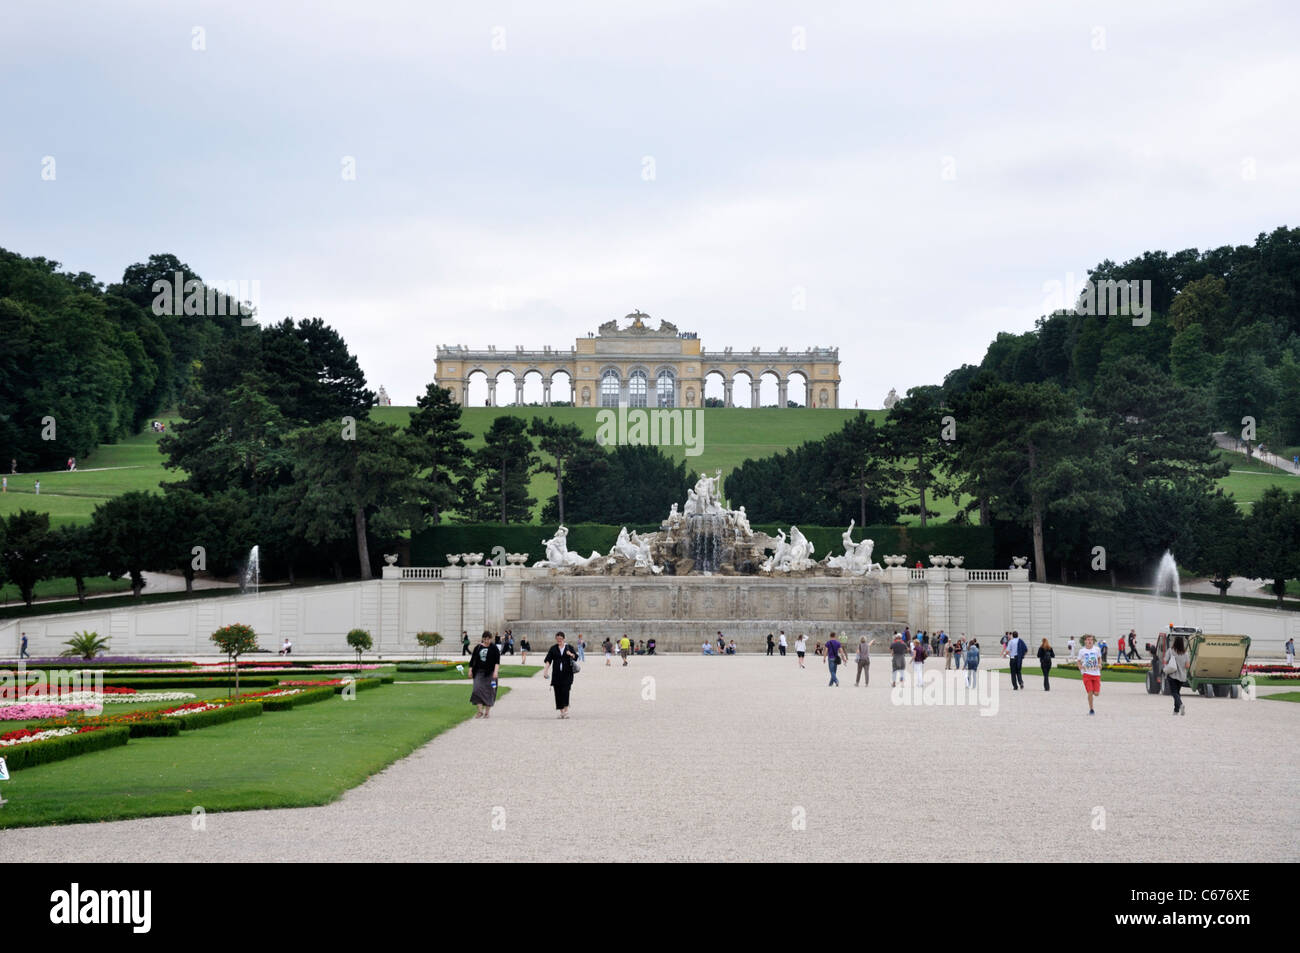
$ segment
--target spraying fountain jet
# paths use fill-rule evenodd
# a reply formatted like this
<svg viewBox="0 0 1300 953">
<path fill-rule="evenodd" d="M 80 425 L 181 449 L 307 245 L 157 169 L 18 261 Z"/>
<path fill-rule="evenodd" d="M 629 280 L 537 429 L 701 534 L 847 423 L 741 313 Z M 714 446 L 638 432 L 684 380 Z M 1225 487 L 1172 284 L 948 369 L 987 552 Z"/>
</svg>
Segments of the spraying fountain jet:
<svg viewBox="0 0 1300 953">
<path fill-rule="evenodd" d="M 258 594 L 258 589 L 260 585 L 260 554 L 258 545 L 254 545 L 250 550 L 248 559 L 241 578 L 241 588 L 245 593 L 251 588 L 254 595 Z"/>
</svg>

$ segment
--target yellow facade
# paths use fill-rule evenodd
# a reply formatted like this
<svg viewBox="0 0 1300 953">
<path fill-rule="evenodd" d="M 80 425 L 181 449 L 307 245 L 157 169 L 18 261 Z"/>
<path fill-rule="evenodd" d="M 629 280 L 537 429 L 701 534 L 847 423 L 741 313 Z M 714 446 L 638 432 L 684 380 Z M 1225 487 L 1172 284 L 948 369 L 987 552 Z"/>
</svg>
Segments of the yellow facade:
<svg viewBox="0 0 1300 953">
<path fill-rule="evenodd" d="M 602 324 L 597 333 L 577 339 L 568 351 L 547 347 L 540 351 L 499 350 L 491 346 L 484 350 L 440 346 L 437 350 L 435 383 L 448 389 L 457 402 L 466 404 L 471 375 L 483 373 L 488 382 L 488 405 L 522 404 L 525 375 L 540 374 L 544 405 L 551 405 L 551 385 L 556 374 L 567 374 L 572 384 L 573 404 L 580 407 L 647 406 L 697 407 L 703 405 L 705 380 L 714 373 L 723 376 L 725 405 L 759 407 L 759 381 L 768 374 L 776 378 L 779 406 L 786 406 L 790 378 L 802 376 L 808 383 L 808 407 L 838 408 L 839 369 L 838 348 L 826 347 L 766 352 L 759 349 L 706 351 L 695 334 L 679 332 L 675 325 L 663 320 L 656 329 L 646 322 L 649 316 L 635 311 L 624 328 L 615 320 Z M 514 375 L 515 395 L 498 395 L 497 377 L 508 372 Z M 749 396 L 734 392 L 738 380 L 743 389 L 748 377 Z"/>
</svg>

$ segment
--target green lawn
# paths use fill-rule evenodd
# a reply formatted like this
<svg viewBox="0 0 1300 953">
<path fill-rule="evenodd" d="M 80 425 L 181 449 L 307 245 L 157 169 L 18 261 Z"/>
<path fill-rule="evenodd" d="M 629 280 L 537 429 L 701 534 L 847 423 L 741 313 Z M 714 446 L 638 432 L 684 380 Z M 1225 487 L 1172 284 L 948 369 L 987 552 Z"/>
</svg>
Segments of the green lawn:
<svg viewBox="0 0 1300 953">
<path fill-rule="evenodd" d="M 34 473 L 10 476 L 10 493 L 0 495 L 0 517 L 24 507 L 49 513 L 53 525 L 88 523 L 95 506 L 106 499 L 133 490 L 159 490 L 159 483 L 183 480 L 182 472 L 165 470 L 156 446 L 161 435 L 148 430 L 116 445 L 103 445 L 81 462 L 76 473 L 58 471 L 39 474 L 43 488 L 38 498 L 33 491 Z M 685 446 L 663 447 L 665 453 L 700 473 L 722 470 L 724 477 L 746 459 L 770 456 L 837 431 L 859 411 L 852 409 L 825 410 L 762 408 L 708 408 L 702 411 L 703 423 L 697 434 L 700 454 L 687 457 Z M 483 435 L 497 416 L 514 415 L 529 421 L 536 415 L 579 425 L 587 436 L 597 436 L 597 408 L 551 407 L 469 407 L 462 410 L 462 425 L 474 435 L 468 445 L 471 450 L 483 446 Z M 1220 451 L 1220 457 L 1234 469 L 1218 483 L 1244 506 L 1256 501 L 1270 485 L 1300 490 L 1300 479 L 1237 454 Z M 543 472 L 530 479 L 530 494 L 538 500 L 536 512 L 555 494 L 554 477 Z M 376 421 L 406 426 L 414 407 L 373 407 L 371 414 Z M 955 502 L 945 499 L 928 501 L 941 522 L 949 519 L 959 510 Z M 879 424 L 885 419 L 885 410 L 864 411 Z M 903 522 L 915 525 L 919 518 L 909 515 Z"/>
<path fill-rule="evenodd" d="M 3 791 L 9 802 L 0 811 L 0 828 L 190 813 L 196 805 L 207 811 L 248 810 L 325 804 L 448 729 L 471 717 L 474 709 L 463 686 L 391 685 L 358 693 L 352 702 L 340 698 L 162 738 L 135 738 L 127 745 L 13 772 Z"/>
<path fill-rule="evenodd" d="M 74 580 L 70 576 L 39 581 L 35 587 L 35 595 L 37 599 L 48 598 L 75 598 L 77 594 Z M 125 577 L 114 580 L 105 576 L 84 579 L 86 593 L 91 594 L 114 593 L 129 593 L 131 590 L 130 579 Z M 10 583 L 0 586 L 0 605 L 15 603 L 21 604 L 21 595 L 16 585 Z"/>
<path fill-rule="evenodd" d="M 57 471 L 9 475 L 9 492 L 0 495 L 0 517 L 25 509 L 49 513 L 52 526 L 88 523 L 95 507 L 105 500 L 134 490 L 157 491 L 160 483 L 184 479 L 183 472 L 163 469 L 163 458 L 156 448 L 161 435 L 147 430 L 117 444 L 103 444 L 89 456 L 79 460 L 77 472 Z M 39 497 L 34 490 L 34 481 L 39 478 L 42 485 Z M 168 427 L 172 425 L 172 418 L 167 418 Z"/>
<path fill-rule="evenodd" d="M 1264 695 L 1257 695 L 1257 698 L 1271 700 L 1290 702 L 1300 702 L 1300 691 L 1292 691 L 1290 692 L 1283 692 Z"/>
<path fill-rule="evenodd" d="M 465 658 L 466 674 L 458 673 L 454 668 L 444 672 L 402 672 L 395 669 L 383 670 L 386 674 L 392 674 L 396 681 L 434 681 L 465 680 L 468 676 L 468 669 L 469 659 Z M 500 678 L 530 677 L 541 671 L 542 665 L 514 665 L 502 664 L 500 671 Z M 544 653 L 538 653 L 539 658 Z"/>
</svg>

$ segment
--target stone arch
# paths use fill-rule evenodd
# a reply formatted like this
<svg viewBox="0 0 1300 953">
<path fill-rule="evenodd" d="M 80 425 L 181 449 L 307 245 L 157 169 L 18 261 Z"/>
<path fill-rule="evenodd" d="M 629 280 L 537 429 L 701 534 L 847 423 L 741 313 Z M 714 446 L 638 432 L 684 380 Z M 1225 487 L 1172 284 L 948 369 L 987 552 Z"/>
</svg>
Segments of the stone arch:
<svg viewBox="0 0 1300 953">
<path fill-rule="evenodd" d="M 486 406 L 489 392 L 489 383 L 491 379 L 487 371 L 481 366 L 469 370 L 465 377 L 463 401 L 464 406 Z"/>
<path fill-rule="evenodd" d="M 702 407 L 707 399 L 719 399 L 726 405 L 730 389 L 730 382 L 724 371 L 718 368 L 712 368 L 704 373 L 702 393 L 700 401 Z"/>
<path fill-rule="evenodd" d="M 792 369 L 787 376 L 787 400 L 792 401 L 798 405 L 804 407 L 810 406 L 810 393 L 812 389 L 809 378 L 806 372 L 800 369 Z"/>
<path fill-rule="evenodd" d="M 567 403 L 576 404 L 572 374 L 568 369 L 561 368 L 554 370 L 549 378 L 543 377 L 544 395 L 550 394 L 544 402 L 548 404 L 561 403 Z M 549 383 L 549 388 L 545 385 Z"/>
<path fill-rule="evenodd" d="M 597 402 L 600 407 L 618 407 L 622 399 L 622 374 L 617 366 L 607 366 L 602 368 L 598 380 L 598 398 Z"/>
<path fill-rule="evenodd" d="M 541 405 L 545 403 L 545 390 L 544 386 L 545 376 L 537 366 L 530 366 L 524 370 L 518 379 L 522 384 L 522 404 L 534 404 Z"/>
<path fill-rule="evenodd" d="M 785 389 L 783 380 L 780 373 L 774 368 L 768 367 L 759 374 L 760 407 L 778 407 L 782 406 L 780 398 Z"/>
<path fill-rule="evenodd" d="M 651 406 L 650 397 L 652 390 L 652 378 L 646 367 L 642 365 L 635 365 L 628 369 L 627 382 L 627 402 L 629 407 L 645 408 Z"/>
<path fill-rule="evenodd" d="M 671 365 L 660 365 L 656 370 L 651 384 L 652 388 L 652 406 L 661 407 L 674 407 L 678 405 L 676 369 Z"/>
<path fill-rule="evenodd" d="M 744 367 L 734 371 L 731 381 L 732 389 L 732 403 L 738 407 L 747 407 L 754 408 L 759 406 L 754 386 L 755 380 L 753 373 Z"/>
<path fill-rule="evenodd" d="M 495 384 L 492 405 L 501 407 L 517 404 L 517 377 L 515 371 L 508 367 L 502 367 L 491 377 L 490 382 Z"/>
</svg>

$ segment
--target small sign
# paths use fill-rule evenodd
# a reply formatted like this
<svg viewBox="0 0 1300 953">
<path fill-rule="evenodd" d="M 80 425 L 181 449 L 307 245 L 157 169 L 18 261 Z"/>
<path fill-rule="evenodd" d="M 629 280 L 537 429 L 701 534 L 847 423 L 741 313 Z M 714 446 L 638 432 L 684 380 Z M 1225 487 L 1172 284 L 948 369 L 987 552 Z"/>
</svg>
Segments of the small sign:
<svg viewBox="0 0 1300 953">
<path fill-rule="evenodd" d="M 6 763 L 4 758 L 0 756 L 0 781 L 5 781 L 9 780 L 9 775 Z"/>
</svg>

